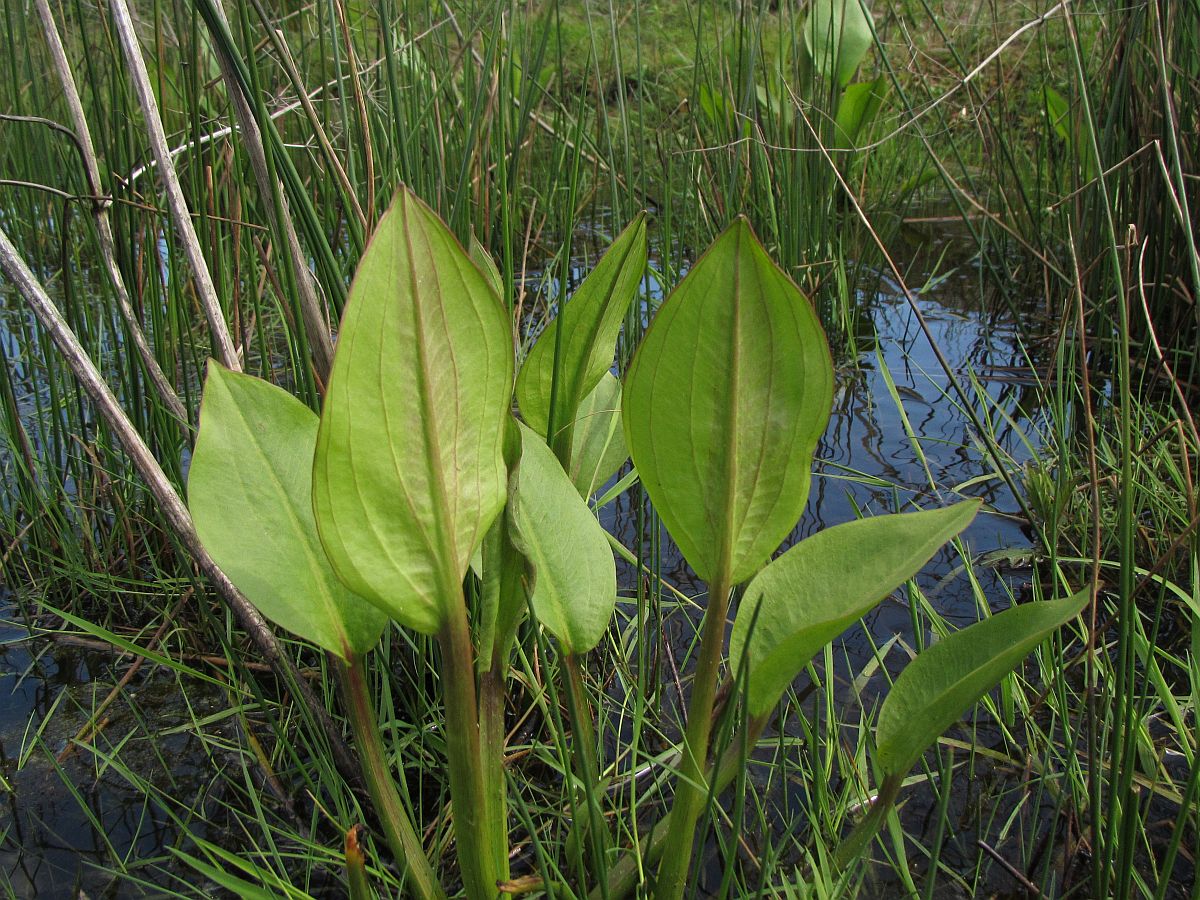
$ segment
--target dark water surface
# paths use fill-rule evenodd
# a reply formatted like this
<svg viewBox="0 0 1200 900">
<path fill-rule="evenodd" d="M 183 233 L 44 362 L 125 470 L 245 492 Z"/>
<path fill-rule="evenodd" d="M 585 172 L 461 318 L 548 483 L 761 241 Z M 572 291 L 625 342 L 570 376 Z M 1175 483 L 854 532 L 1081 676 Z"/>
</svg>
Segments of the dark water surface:
<svg viewBox="0 0 1200 900">
<path fill-rule="evenodd" d="M 981 603 L 1003 608 L 1027 585 L 1029 540 L 1010 492 L 997 476 L 969 420 L 902 293 L 883 278 L 880 290 L 860 299 L 845 344 L 834 351 L 839 363 L 832 421 L 819 447 L 809 507 L 794 531 L 793 540 L 856 516 L 947 504 L 965 496 L 983 497 L 988 506 L 962 538 L 975 565 L 975 583 L 963 576 L 962 559 L 952 546 L 943 550 L 918 579 L 936 609 L 955 624 L 977 620 Z M 165 860 L 175 832 L 167 815 L 112 766 L 106 768 L 96 757 L 76 754 L 60 767 L 53 761 L 131 660 L 112 653 L 31 638 L 7 593 L 0 614 L 0 708 L 0 895 L 52 897 L 139 895 L 131 883 L 116 883 L 98 867 L 114 867 L 117 858 Z M 916 298 L 936 341 L 982 417 L 990 422 L 1014 468 L 1030 458 L 1041 422 L 1029 384 L 1013 374 L 1029 367 L 1017 340 L 1019 323 L 1009 313 L 979 308 L 979 275 L 969 258 L 943 260 L 939 278 Z M 173 796 L 203 796 L 213 780 L 212 761 L 185 724 L 201 714 L 184 708 L 171 680 L 147 667 L 109 714 L 108 741 L 130 736 L 119 757 L 145 779 L 171 779 Z M 842 640 L 839 652 L 856 672 L 873 658 L 872 646 L 898 635 L 911 642 L 912 616 L 899 591 Z M 662 576 L 689 595 L 704 591 L 674 548 L 665 543 Z M 603 512 L 603 522 L 629 545 L 635 540 L 633 501 L 627 494 Z M 150 719 L 165 735 L 153 746 L 139 746 L 138 719 Z M 931 260 L 953 235 L 916 235 Z M 187 700 L 220 709 L 227 699 L 202 687 Z M 882 372 L 886 365 L 917 441 L 911 439 Z M 685 634 L 684 622 L 673 618 L 668 639 Z M 674 640 L 680 659 L 686 642 Z"/>
<path fill-rule="evenodd" d="M 185 798 L 204 798 L 214 777 L 213 763 L 189 729 L 193 717 L 219 713 L 229 705 L 221 693 L 202 683 L 190 687 L 186 700 L 178 691 L 178 682 L 148 665 L 130 681 L 123 694 L 101 717 L 105 724 L 97 756 L 82 750 L 57 758 L 83 727 L 133 660 L 98 646 L 59 641 L 21 624 L 21 615 L 6 590 L 0 597 L 0 793 L 0 896 L 64 898 L 142 895 L 104 870 L 138 860 L 150 867 L 134 877 L 153 877 L 154 860 L 168 866 L 173 862 L 165 849 L 175 840 L 175 829 L 166 813 L 134 781 L 169 787 L 172 793 Z M 103 755 L 118 745 L 120 758 L 107 766 Z M 144 738 L 147 721 L 158 732 L 153 743 Z"/>
</svg>

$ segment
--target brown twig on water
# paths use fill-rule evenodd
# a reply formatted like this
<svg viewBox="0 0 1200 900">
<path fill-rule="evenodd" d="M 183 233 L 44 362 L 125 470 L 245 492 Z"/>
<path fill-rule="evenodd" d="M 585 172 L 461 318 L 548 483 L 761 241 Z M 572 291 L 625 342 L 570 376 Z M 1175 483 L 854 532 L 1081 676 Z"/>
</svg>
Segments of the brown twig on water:
<svg viewBox="0 0 1200 900">
<path fill-rule="evenodd" d="M 1040 898 L 1045 896 L 1036 885 L 1004 858 L 996 850 L 980 838 L 976 842 L 977 846 L 987 854 L 1024 888 L 1031 897 Z"/>
</svg>

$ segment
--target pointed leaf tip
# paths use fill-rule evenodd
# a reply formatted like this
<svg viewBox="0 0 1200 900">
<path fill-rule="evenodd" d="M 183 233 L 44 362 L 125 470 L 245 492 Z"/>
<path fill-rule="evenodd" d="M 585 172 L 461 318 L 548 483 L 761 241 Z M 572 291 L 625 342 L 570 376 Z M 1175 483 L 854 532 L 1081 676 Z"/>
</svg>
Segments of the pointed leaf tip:
<svg viewBox="0 0 1200 900">
<path fill-rule="evenodd" d="M 541 335 L 523 364 L 517 379 L 516 392 L 522 415 L 528 425 L 546 438 L 553 447 L 570 447 L 569 437 L 579 406 L 611 368 L 617 339 L 626 313 L 636 296 L 644 274 L 648 256 L 645 213 L 637 216 L 616 239 Z M 555 343 L 558 347 L 558 385 L 555 389 Z M 551 417 L 559 434 L 546 435 Z M 556 336 L 561 324 L 565 330 L 560 340 Z M 551 410 L 552 394 L 555 408 Z"/>
<path fill-rule="evenodd" d="M 1059 601 L 1035 602 L 1012 607 L 953 634 L 925 650 L 905 668 L 886 697 L 878 716 L 876 757 L 885 775 L 902 777 L 937 738 L 1058 628 L 1077 615 L 1087 603 L 1091 592 L 1087 589 Z"/>
<path fill-rule="evenodd" d="M 711 582 L 723 565 L 735 585 L 751 576 L 794 526 L 806 503 L 814 449 L 827 424 L 832 402 L 832 362 L 822 327 L 810 302 L 761 247 L 745 219 L 737 219 L 715 242 L 661 306 L 627 372 L 623 393 L 623 419 L 627 445 L 645 488 L 685 557 L 701 577 Z"/>
<path fill-rule="evenodd" d="M 969 500 L 941 509 L 860 519 L 828 528 L 797 544 L 765 567 L 747 587 L 731 634 L 730 657 L 741 678 L 747 680 L 747 705 L 752 716 L 766 713 L 817 652 L 858 620 L 927 562 L 946 541 L 963 530 L 974 518 L 981 504 L 978 500 Z"/>
</svg>

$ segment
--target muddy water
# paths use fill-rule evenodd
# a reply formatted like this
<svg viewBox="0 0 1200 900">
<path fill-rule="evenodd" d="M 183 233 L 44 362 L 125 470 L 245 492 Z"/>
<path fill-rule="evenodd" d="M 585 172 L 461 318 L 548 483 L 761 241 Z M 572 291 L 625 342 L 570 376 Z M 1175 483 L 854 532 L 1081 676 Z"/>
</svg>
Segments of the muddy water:
<svg viewBox="0 0 1200 900">
<path fill-rule="evenodd" d="M 1030 457 L 1023 436 L 1032 439 L 1039 419 L 1029 386 L 1012 374 L 1027 363 L 1017 345 L 1018 323 L 1008 314 L 978 308 L 978 274 L 968 259 L 944 263 L 938 279 L 915 299 L 933 337 L 951 365 L 949 375 L 938 362 L 909 302 L 884 278 L 878 290 L 860 300 L 839 356 L 833 417 L 819 449 L 810 503 L 791 540 L 856 516 L 944 504 L 965 495 L 984 498 L 988 508 L 963 536 L 970 556 L 977 561 L 978 593 L 961 573 L 961 558 L 951 548 L 943 551 L 918 578 L 939 613 L 963 625 L 977 618 L 980 599 L 1001 607 L 1028 582 L 1027 538 L 1011 494 L 1001 480 L 987 475 L 995 470 L 949 382 L 952 373 L 970 391 L 973 408 L 992 423 L 1004 449 L 1019 464 Z M 77 756 L 59 767 L 53 761 L 126 665 L 112 654 L 30 638 L 15 607 L 6 598 L 0 632 L 0 895 L 59 897 L 140 895 L 132 881 L 115 881 L 100 868 L 118 865 L 117 859 L 161 861 L 137 867 L 135 878 L 157 881 L 166 865 L 175 831 L 168 816 L 115 769 Z M 184 721 L 186 712 L 166 681 L 149 674 L 132 683 L 128 699 L 114 708 L 108 734 L 132 736 L 121 757 L 143 777 L 173 780 L 173 795 L 204 797 L 214 761 L 184 728 L 150 746 L 137 747 L 137 716 L 149 717 L 165 731 Z M 842 640 L 840 649 L 856 672 L 872 658 L 872 645 L 912 631 L 911 613 L 899 592 Z M 663 547 L 662 576 L 688 594 L 704 590 L 669 542 Z M 633 501 L 626 495 L 603 512 L 604 523 L 630 545 L 635 538 Z M 684 622 L 668 620 L 668 638 L 682 660 L 686 645 Z M 936 255 L 939 237 L 921 237 Z M 883 373 L 889 371 L 901 411 Z M 217 709 L 223 700 L 197 696 Z M 978 389 L 972 387 L 967 371 L 976 373 Z"/>
</svg>

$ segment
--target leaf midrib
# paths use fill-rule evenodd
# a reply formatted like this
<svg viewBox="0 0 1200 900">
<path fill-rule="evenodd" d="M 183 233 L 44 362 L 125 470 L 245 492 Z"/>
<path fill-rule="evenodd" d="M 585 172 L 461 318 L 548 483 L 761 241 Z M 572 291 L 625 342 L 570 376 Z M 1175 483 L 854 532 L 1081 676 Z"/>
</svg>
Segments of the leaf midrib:
<svg viewBox="0 0 1200 900">
<path fill-rule="evenodd" d="M 449 568 L 454 556 L 451 536 L 448 529 L 450 517 L 446 487 L 441 466 L 441 445 L 437 428 L 437 414 L 431 391 L 423 315 L 423 295 L 417 288 L 416 248 L 413 243 L 410 215 L 410 203 L 406 202 L 403 209 L 404 219 L 403 238 L 409 258 L 409 277 L 413 299 L 412 310 L 414 334 L 418 358 L 417 375 L 419 401 L 422 407 L 420 418 L 426 452 L 425 459 L 436 531 L 432 541 L 426 529 L 420 529 L 427 545 L 438 559 L 436 567 L 436 575 L 443 593 L 442 602 L 448 602 L 453 593 Z M 440 274 L 436 267 L 431 267 L 434 287 L 439 296 L 442 288 Z M 422 227 L 422 234 L 427 244 L 429 240 L 429 233 Z M 445 608 L 437 610 L 440 618 L 445 619 Z M 452 343 L 451 336 L 447 332 L 447 342 Z"/>
<path fill-rule="evenodd" d="M 728 584 L 733 568 L 732 560 L 736 513 L 734 503 L 737 492 L 737 482 L 739 442 L 738 438 L 739 410 L 738 395 L 740 387 L 741 346 L 740 339 L 742 327 L 741 315 L 742 247 L 745 225 L 739 225 L 735 234 L 735 244 L 733 256 L 732 301 L 733 311 L 730 335 L 729 369 L 730 375 L 725 431 L 727 451 L 725 457 L 723 519 L 717 562 L 717 569 L 713 574 L 713 581 L 718 584 Z"/>
</svg>

